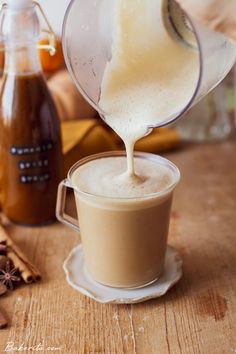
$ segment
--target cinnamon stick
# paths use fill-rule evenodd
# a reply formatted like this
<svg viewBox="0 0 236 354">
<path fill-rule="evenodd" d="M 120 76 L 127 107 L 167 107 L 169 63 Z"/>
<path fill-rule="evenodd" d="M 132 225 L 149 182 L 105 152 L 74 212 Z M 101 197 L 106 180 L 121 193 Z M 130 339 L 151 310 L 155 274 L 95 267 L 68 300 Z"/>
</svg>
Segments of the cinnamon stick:
<svg viewBox="0 0 236 354">
<path fill-rule="evenodd" d="M 8 322 L 4 315 L 1 311 L 0 309 L 0 329 L 6 328 L 8 324 Z"/>
<path fill-rule="evenodd" d="M 7 256 L 11 259 L 13 263 L 15 268 L 18 268 L 21 274 L 22 279 L 27 283 L 32 283 L 33 281 L 37 281 L 41 279 L 40 273 L 36 267 L 31 263 L 19 248 L 12 240 L 6 232 L 4 228 L 0 225 L 0 244 L 5 244 L 7 247 Z"/>
</svg>

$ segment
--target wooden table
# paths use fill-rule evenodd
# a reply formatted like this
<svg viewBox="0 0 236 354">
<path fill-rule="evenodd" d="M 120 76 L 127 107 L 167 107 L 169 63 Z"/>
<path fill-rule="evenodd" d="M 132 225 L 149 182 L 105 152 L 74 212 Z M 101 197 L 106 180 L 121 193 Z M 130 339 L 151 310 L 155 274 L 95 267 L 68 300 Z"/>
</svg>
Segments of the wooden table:
<svg viewBox="0 0 236 354">
<path fill-rule="evenodd" d="M 41 352 L 48 353 L 47 347 L 54 347 L 54 352 L 69 354 L 86 353 L 106 353 L 175 354 L 179 353 L 230 354 L 236 351 L 236 141 L 220 144 L 193 146 L 166 155 L 182 170 L 182 181 L 176 192 L 173 208 L 169 243 L 178 249 L 184 260 L 184 277 L 165 297 L 136 305 L 101 305 L 73 290 L 66 282 L 62 267 L 62 263 L 70 251 L 79 241 L 79 236 L 68 228 L 58 224 L 43 228 L 23 228 L 11 226 L 8 231 L 26 253 L 42 271 L 43 279 L 41 283 L 20 288 L 4 297 L 0 297 L 0 306 L 6 313 L 10 321 L 9 329 L 0 331 L 0 353 L 4 353 L 7 342 L 13 342 L 16 350 L 22 345 L 28 348 L 41 345 L 45 347 Z M 23 353 L 30 352 L 24 349 Z"/>
</svg>

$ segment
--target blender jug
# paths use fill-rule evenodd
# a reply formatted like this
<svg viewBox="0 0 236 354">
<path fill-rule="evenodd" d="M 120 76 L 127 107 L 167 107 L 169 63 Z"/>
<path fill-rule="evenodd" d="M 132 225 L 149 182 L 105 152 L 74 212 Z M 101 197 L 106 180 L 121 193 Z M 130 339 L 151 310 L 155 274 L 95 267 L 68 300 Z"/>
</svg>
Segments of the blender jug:
<svg viewBox="0 0 236 354">
<path fill-rule="evenodd" d="M 97 1 L 91 0 L 72 0 L 67 10 L 63 27 L 63 47 L 67 66 L 79 90 L 88 101 L 99 113 L 103 120 L 106 113 L 101 108 L 99 103 L 101 91 L 101 86 L 104 73 L 107 64 L 111 60 L 112 54 L 112 48 L 115 8 L 117 0 L 101 0 Z M 180 45 L 188 47 L 189 49 L 198 53 L 199 59 L 199 73 L 195 90 L 192 95 L 190 100 L 181 109 L 177 108 L 172 115 L 164 118 L 156 124 L 150 125 L 150 128 L 159 127 L 171 123 L 181 116 L 220 83 L 228 73 L 236 61 L 236 47 L 226 37 L 207 28 L 202 25 L 183 12 L 177 3 L 173 0 L 156 0 L 161 14 L 157 19 L 161 24 L 163 30 L 175 41 Z M 186 65 L 183 61 L 182 65 Z"/>
</svg>

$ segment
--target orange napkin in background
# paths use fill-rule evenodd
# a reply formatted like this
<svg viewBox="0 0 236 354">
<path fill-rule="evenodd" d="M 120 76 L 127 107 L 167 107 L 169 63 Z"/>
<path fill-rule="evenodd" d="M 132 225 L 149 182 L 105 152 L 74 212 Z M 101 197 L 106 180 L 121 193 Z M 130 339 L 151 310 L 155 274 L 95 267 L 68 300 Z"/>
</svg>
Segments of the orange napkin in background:
<svg viewBox="0 0 236 354">
<path fill-rule="evenodd" d="M 107 128 L 101 120 L 97 119 L 87 119 L 85 120 L 67 122 L 62 122 L 62 131 L 63 149 L 65 165 L 65 173 L 67 174 L 68 171 L 73 164 L 82 158 L 90 155 L 106 151 L 124 150 L 124 146 L 121 140 L 111 129 Z M 180 144 L 180 139 L 176 130 L 167 128 L 163 128 L 159 129 L 156 129 L 148 136 L 138 141 L 134 150 L 155 153 L 159 153 L 170 149 L 177 148 Z"/>
<path fill-rule="evenodd" d="M 89 120 L 84 120 L 68 122 L 62 122 L 62 134 L 63 148 L 65 171 L 65 175 L 72 165 L 80 159 L 89 155 L 110 150 L 116 150 L 117 146 L 111 135 L 107 131 L 96 119 L 87 119 Z"/>
</svg>

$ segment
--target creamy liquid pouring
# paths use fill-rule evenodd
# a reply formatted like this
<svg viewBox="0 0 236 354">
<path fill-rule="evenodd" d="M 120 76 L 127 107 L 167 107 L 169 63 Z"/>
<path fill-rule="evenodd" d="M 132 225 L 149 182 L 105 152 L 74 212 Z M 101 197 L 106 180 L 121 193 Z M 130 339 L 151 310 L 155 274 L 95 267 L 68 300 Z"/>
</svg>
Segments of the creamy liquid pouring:
<svg viewBox="0 0 236 354">
<path fill-rule="evenodd" d="M 114 23 L 112 51 L 112 57 L 105 70 L 101 87 L 100 106 L 104 113 L 105 121 L 112 127 L 125 143 L 128 162 L 127 176 L 138 183 L 140 179 L 135 176 L 133 153 L 135 142 L 151 132 L 151 128 L 169 120 L 184 108 L 190 101 L 196 88 L 199 75 L 199 54 L 171 37 L 166 30 L 163 23 L 161 1 L 153 0 L 117 0 Z"/>
</svg>

